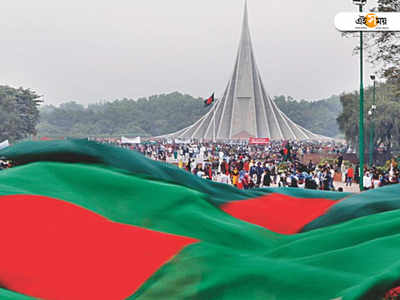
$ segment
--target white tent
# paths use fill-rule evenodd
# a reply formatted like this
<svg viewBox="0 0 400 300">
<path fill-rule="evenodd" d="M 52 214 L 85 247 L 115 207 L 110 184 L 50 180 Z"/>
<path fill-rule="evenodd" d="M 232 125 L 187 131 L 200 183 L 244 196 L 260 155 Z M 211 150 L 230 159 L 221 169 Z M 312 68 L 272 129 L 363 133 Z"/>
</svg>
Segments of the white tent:
<svg viewBox="0 0 400 300">
<path fill-rule="evenodd" d="M 177 138 L 173 141 L 175 141 L 175 144 L 190 144 L 190 140 L 184 139 L 179 139 Z"/>
<path fill-rule="evenodd" d="M 6 148 L 10 146 L 9 142 L 10 141 L 6 140 L 0 143 L 0 150 Z"/>
<path fill-rule="evenodd" d="M 132 138 L 134 139 L 127 138 L 123 136 L 121 138 L 121 144 L 139 144 L 141 143 L 141 139 L 140 137 Z"/>
</svg>

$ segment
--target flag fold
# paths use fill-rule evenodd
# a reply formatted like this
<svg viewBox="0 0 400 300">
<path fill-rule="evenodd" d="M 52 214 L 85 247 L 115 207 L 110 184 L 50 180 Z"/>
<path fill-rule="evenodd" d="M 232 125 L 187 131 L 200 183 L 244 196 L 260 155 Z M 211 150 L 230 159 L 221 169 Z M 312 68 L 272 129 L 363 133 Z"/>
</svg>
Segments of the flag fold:
<svg viewBox="0 0 400 300">
<path fill-rule="evenodd" d="M 136 299 L 143 300 L 212 299 L 225 300 L 254 299 L 381 299 L 391 289 L 399 285 L 400 275 L 400 252 L 397 247 L 400 242 L 400 186 L 396 185 L 358 194 L 327 192 L 287 188 L 281 189 L 275 188 L 241 191 L 229 186 L 201 179 L 171 165 L 146 159 L 141 154 L 128 150 L 83 140 L 25 142 L 0 150 L 0 158 L 12 159 L 18 166 L 0 172 L 0 227 L 2 231 L 2 246 L 0 250 L 0 299 Z"/>
</svg>

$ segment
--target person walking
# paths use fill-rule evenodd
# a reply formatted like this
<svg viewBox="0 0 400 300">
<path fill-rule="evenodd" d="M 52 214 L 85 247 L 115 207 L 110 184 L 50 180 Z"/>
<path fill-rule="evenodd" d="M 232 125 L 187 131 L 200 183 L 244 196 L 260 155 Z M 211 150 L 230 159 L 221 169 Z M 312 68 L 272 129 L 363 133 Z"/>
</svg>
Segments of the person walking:
<svg viewBox="0 0 400 300">
<path fill-rule="evenodd" d="M 271 183 L 271 177 L 270 172 L 268 168 L 265 168 L 264 173 L 263 172 L 261 180 L 262 186 L 263 187 L 270 187 Z"/>
<path fill-rule="evenodd" d="M 260 186 L 261 182 L 261 177 L 264 172 L 264 168 L 262 167 L 260 162 L 258 162 L 257 165 L 256 169 L 257 179 L 256 185 L 259 186 Z"/>
<path fill-rule="evenodd" d="M 352 166 L 351 165 L 347 171 L 346 180 L 346 186 L 352 186 L 352 184 L 354 176 L 354 170 Z"/>
<path fill-rule="evenodd" d="M 363 183 L 365 191 L 366 190 L 368 190 L 372 188 L 372 176 L 369 171 L 367 171 L 364 176 L 363 179 Z"/>
</svg>

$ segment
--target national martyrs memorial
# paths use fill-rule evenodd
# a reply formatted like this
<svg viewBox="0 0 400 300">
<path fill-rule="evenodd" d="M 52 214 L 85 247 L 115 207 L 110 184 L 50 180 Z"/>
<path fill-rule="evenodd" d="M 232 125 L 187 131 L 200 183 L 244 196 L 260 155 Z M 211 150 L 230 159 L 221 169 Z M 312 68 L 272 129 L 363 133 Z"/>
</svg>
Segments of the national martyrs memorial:
<svg viewBox="0 0 400 300">
<path fill-rule="evenodd" d="M 234 140 L 247 139 L 251 137 L 256 138 L 268 138 L 272 140 L 329 140 L 329 138 L 313 133 L 290 120 L 277 106 L 265 89 L 260 73 L 255 60 L 248 21 L 248 11 L 246 2 L 243 20 L 242 31 L 233 72 L 223 95 L 202 118 L 190 126 L 162 137 L 169 138 L 192 139 L 219 140 Z"/>
</svg>

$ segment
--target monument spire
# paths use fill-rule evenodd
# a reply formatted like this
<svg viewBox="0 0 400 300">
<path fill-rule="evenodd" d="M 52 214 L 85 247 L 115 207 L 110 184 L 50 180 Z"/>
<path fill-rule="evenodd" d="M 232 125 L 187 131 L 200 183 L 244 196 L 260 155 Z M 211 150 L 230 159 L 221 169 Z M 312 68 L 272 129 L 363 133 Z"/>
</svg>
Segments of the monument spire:
<svg viewBox="0 0 400 300">
<path fill-rule="evenodd" d="M 216 101 L 210 111 L 199 120 L 192 125 L 177 132 L 164 137 L 219 140 L 246 139 L 250 137 L 269 138 L 275 140 L 296 140 L 323 139 L 324 137 L 314 134 L 291 121 L 277 106 L 271 98 L 266 92 L 256 64 L 250 34 L 247 1 L 245 3 L 241 35 L 236 59 L 232 76 L 220 100 Z"/>
</svg>

